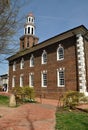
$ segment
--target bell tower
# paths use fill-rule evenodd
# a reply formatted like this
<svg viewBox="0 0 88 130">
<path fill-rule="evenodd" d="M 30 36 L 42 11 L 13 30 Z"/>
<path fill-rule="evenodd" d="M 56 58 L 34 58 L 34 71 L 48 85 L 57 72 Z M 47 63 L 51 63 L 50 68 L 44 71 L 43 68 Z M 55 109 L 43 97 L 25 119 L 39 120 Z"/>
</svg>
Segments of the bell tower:
<svg viewBox="0 0 88 130">
<path fill-rule="evenodd" d="M 35 18 L 32 13 L 29 13 L 28 17 L 27 15 L 27 20 L 24 26 L 24 34 L 20 39 L 20 50 L 27 49 L 25 48 L 30 48 L 37 44 L 38 44 L 38 42 L 39 38 L 35 36 L 35 25 L 34 21 L 35 23 Z"/>
</svg>

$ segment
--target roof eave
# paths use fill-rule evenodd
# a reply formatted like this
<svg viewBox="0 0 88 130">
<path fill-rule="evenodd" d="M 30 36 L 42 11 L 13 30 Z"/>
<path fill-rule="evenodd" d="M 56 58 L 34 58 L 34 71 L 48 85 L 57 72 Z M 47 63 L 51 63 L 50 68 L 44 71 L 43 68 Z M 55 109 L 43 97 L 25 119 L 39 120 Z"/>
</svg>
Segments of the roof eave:
<svg viewBox="0 0 88 130">
<path fill-rule="evenodd" d="M 17 52 L 16 54 L 6 59 L 9 60 L 7 61 L 13 60 L 19 57 L 21 57 L 36 50 L 37 50 L 50 45 L 60 41 L 69 37 L 74 36 L 78 34 L 82 34 L 84 37 L 86 33 L 87 34 L 88 34 L 88 30 L 87 29 L 84 25 L 81 25 L 77 27 L 69 30 L 60 34 L 53 37 L 44 41 L 39 44 L 38 44 L 33 47 L 29 49 L 26 49 L 22 51 Z"/>
</svg>

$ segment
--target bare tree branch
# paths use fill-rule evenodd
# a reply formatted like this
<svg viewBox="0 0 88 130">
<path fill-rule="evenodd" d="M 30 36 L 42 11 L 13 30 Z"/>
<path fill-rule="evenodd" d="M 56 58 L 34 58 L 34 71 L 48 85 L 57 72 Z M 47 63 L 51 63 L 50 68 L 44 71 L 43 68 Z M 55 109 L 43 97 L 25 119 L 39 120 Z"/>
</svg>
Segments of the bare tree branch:
<svg viewBox="0 0 88 130">
<path fill-rule="evenodd" d="M 20 10 L 24 7 L 24 4 L 26 7 L 26 4 L 29 4 L 29 0 L 22 0 L 20 4 L 18 4 L 18 0 L 0 0 L 0 62 L 4 62 L 3 61 L 6 57 L 6 56 L 10 55 L 14 53 L 18 50 L 19 46 L 19 44 L 15 39 L 14 41 L 15 37 L 15 33 L 16 34 L 18 33 L 18 29 L 19 31 L 22 24 L 23 26 L 23 21 L 25 17 L 26 16 L 18 15 L 20 14 Z"/>
</svg>

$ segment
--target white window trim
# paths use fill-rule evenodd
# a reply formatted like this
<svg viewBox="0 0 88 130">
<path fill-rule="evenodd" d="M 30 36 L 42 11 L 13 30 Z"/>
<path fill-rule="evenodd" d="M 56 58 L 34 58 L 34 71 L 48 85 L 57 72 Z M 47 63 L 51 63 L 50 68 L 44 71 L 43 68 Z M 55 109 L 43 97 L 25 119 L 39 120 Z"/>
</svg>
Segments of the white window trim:
<svg viewBox="0 0 88 130">
<path fill-rule="evenodd" d="M 13 71 L 16 71 L 16 62 L 14 60 L 13 65 Z"/>
<path fill-rule="evenodd" d="M 41 86 L 43 87 L 47 87 L 47 85 L 44 85 L 44 83 L 43 74 L 47 74 L 47 70 L 46 72 L 45 70 L 41 72 Z M 47 80 L 47 79 L 46 78 L 46 80 Z"/>
<path fill-rule="evenodd" d="M 15 87 L 15 83 L 16 81 L 15 80 L 16 76 L 13 76 L 12 79 L 12 87 Z"/>
<path fill-rule="evenodd" d="M 23 79 L 24 77 L 23 76 L 25 75 L 21 74 L 20 77 L 20 87 L 23 87 L 24 82 Z"/>
<path fill-rule="evenodd" d="M 34 85 L 31 85 L 34 84 L 34 73 L 29 73 L 29 87 L 34 87 Z M 33 76 L 33 83 L 32 82 L 32 77 L 30 76 Z"/>
<path fill-rule="evenodd" d="M 64 50 L 63 45 L 62 47 L 60 43 L 59 46 L 57 49 L 57 61 L 60 61 L 64 59 Z M 63 50 L 63 58 L 59 58 L 59 52 L 58 54 L 60 48 L 61 49 L 62 48 Z"/>
<path fill-rule="evenodd" d="M 61 68 L 57 69 L 57 86 L 60 87 L 65 87 L 65 68 Z M 64 85 L 61 85 L 60 82 L 59 72 L 62 71 L 64 72 Z"/>
<path fill-rule="evenodd" d="M 20 69 L 24 69 L 24 59 L 22 57 L 20 64 Z"/>
<path fill-rule="evenodd" d="M 30 67 L 34 67 L 34 64 L 32 64 L 32 60 L 35 60 L 34 59 L 33 53 L 30 58 Z M 35 61 L 33 61 L 33 62 L 34 62 Z"/>
<path fill-rule="evenodd" d="M 41 64 L 47 64 L 47 60 L 45 63 L 44 61 L 44 57 L 43 57 L 45 53 L 47 57 L 47 53 L 44 49 L 41 57 Z"/>
</svg>

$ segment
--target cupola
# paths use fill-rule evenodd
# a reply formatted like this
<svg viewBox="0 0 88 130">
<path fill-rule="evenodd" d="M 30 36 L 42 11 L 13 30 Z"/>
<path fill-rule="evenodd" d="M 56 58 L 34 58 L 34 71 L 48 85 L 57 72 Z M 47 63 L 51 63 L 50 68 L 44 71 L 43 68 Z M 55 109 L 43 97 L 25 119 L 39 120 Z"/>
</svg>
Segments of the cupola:
<svg viewBox="0 0 88 130">
<path fill-rule="evenodd" d="M 35 36 L 35 18 L 33 14 L 31 13 L 30 12 L 27 16 L 27 18 L 26 22 L 24 26 L 24 34 L 20 39 L 20 50 L 27 48 L 30 48 L 37 44 L 38 44 L 38 42 L 39 38 Z"/>
</svg>

